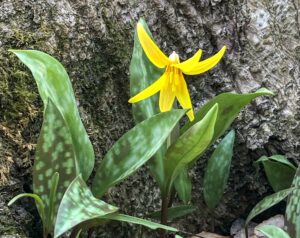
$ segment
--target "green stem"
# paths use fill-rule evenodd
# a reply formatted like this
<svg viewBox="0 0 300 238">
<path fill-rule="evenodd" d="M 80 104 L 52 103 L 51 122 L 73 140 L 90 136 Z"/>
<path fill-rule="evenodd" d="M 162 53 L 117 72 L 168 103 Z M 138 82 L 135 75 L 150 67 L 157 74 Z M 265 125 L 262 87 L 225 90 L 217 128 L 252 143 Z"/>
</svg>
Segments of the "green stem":
<svg viewBox="0 0 300 238">
<path fill-rule="evenodd" d="M 166 225 L 167 225 L 167 213 L 169 205 L 169 194 L 165 195 L 167 196 L 162 196 L 161 213 L 161 224 Z M 160 232 L 160 238 L 165 238 L 166 236 L 166 231 L 163 229 L 161 229 Z"/>
</svg>

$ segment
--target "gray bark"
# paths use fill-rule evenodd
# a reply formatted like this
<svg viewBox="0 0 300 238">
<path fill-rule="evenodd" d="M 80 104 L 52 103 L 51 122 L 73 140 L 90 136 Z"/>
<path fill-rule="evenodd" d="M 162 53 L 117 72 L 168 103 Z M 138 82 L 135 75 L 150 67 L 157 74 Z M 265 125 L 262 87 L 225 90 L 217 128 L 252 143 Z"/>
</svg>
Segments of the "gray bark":
<svg viewBox="0 0 300 238">
<path fill-rule="evenodd" d="M 41 110 L 42 106 L 34 81 L 29 72 L 7 49 L 35 49 L 44 51 L 59 59 L 65 66 L 70 76 L 79 105 L 81 115 L 94 146 L 98 162 L 116 140 L 133 125 L 130 106 L 127 102 L 129 95 L 129 82 L 128 71 L 133 43 L 133 33 L 135 24 L 140 17 L 144 16 L 159 46 L 169 55 L 174 49 L 182 59 L 188 58 L 199 48 L 203 49 L 203 58 L 210 56 L 224 45 L 228 46 L 227 54 L 219 65 L 207 73 L 187 78 L 194 106 L 198 108 L 209 99 L 222 92 L 251 92 L 261 87 L 266 87 L 277 94 L 273 98 L 258 98 L 241 113 L 233 126 L 238 133 L 228 188 L 216 213 L 215 219 L 219 230 L 226 232 L 231 222 L 238 217 L 245 216 L 251 207 L 270 190 L 262 173 L 256 174 L 253 163 L 260 155 L 285 154 L 297 161 L 300 152 L 299 95 L 300 75 L 299 71 L 300 51 L 300 3 L 296 0 L 250 0 L 246 1 L 229 0 L 183 0 L 179 1 L 155 0 L 136 1 L 114 0 L 1 0 L 0 7 L 0 235 L 11 235 L 15 237 L 40 237 L 41 225 L 33 202 L 26 198 L 10 208 L 6 203 L 14 196 L 23 192 L 30 192 L 32 188 L 31 169 L 33 162 L 35 147 L 42 120 Z M 111 190 L 105 200 L 119 206 L 124 213 L 141 216 L 159 207 L 160 202 L 158 189 L 145 168 L 133 176 Z M 193 179 L 193 196 L 192 203 L 200 207 L 196 213 L 172 224 L 184 230 L 194 233 L 209 229 L 209 219 L 206 209 L 201 206 L 202 200 L 201 183 L 206 160 L 202 159 L 191 172 Z M 99 230 L 97 237 L 142 237 L 143 228 L 120 223 L 108 225 L 104 230 Z"/>
</svg>

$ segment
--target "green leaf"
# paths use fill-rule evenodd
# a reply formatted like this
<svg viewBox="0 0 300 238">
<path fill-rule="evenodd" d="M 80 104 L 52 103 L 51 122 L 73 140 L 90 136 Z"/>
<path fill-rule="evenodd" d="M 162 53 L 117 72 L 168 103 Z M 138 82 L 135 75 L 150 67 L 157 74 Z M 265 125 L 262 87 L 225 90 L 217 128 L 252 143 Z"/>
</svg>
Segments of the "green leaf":
<svg viewBox="0 0 300 238">
<path fill-rule="evenodd" d="M 260 162 L 263 164 L 266 175 L 270 184 L 275 192 L 288 188 L 291 186 L 294 176 L 296 172 L 296 167 L 291 163 L 287 160 L 287 158 L 281 155 L 276 155 L 269 157 L 263 156 L 258 160 L 255 162 Z"/>
<path fill-rule="evenodd" d="M 142 225 L 147 227 L 151 229 L 164 229 L 170 231 L 176 232 L 179 231 L 175 228 L 169 226 L 163 225 L 153 222 L 143 219 L 126 215 L 117 213 L 112 213 L 114 214 L 109 214 L 101 218 L 101 219 L 105 219 L 112 220 L 121 221 L 130 223 Z"/>
<path fill-rule="evenodd" d="M 49 212 L 47 215 L 46 227 L 46 231 L 50 231 L 49 232 L 52 230 L 52 226 L 54 226 L 54 221 L 57 209 L 58 204 L 57 201 L 57 191 L 59 180 L 59 176 L 58 172 L 55 172 L 52 177 L 50 181 L 50 186 L 49 205 Z"/>
<path fill-rule="evenodd" d="M 157 80 L 162 74 L 163 70 L 156 67 L 150 62 L 148 58 L 144 52 L 140 43 L 136 32 L 135 31 L 134 41 L 134 45 L 132 57 L 130 65 L 130 95 L 134 96 L 149 86 Z M 158 93 L 146 99 L 136 103 L 132 104 L 132 108 L 135 121 L 138 123 L 147 119 L 160 112 L 158 106 Z M 152 35 L 144 19 L 142 17 L 139 21 L 143 26 L 147 33 L 152 39 Z"/>
<path fill-rule="evenodd" d="M 295 188 L 291 188 L 283 190 L 273 194 L 266 197 L 258 203 L 256 205 L 251 211 L 247 218 L 245 223 L 246 225 L 247 226 L 250 221 L 251 220 L 256 216 L 261 213 L 278 203 L 287 197 L 294 189 Z"/>
<path fill-rule="evenodd" d="M 186 110 L 172 110 L 172 111 L 161 113 L 146 120 L 140 123 L 128 132 L 122 136 L 122 138 L 117 141 L 105 156 L 98 169 L 93 184 L 93 192 L 96 197 L 100 197 L 112 186 L 121 181 L 133 173 L 152 157 L 165 141 L 168 136 L 177 123 L 184 114 Z"/>
<path fill-rule="evenodd" d="M 255 92 L 256 93 L 243 94 L 227 93 L 223 93 L 215 97 L 204 105 L 195 115 L 195 120 L 191 122 L 187 122 L 183 128 L 181 129 L 181 133 L 183 133 L 196 123 L 201 120 L 212 107 L 218 102 L 219 108 L 215 129 L 213 138 L 211 142 L 212 143 L 222 135 L 226 131 L 237 116 L 241 109 L 251 102 L 254 99 L 259 96 L 269 95 L 273 95 L 273 93 L 265 88 L 262 88 Z"/>
<path fill-rule="evenodd" d="M 179 206 L 168 208 L 167 213 L 167 217 L 169 221 L 171 221 L 177 218 L 179 218 L 189 214 L 193 212 L 197 209 L 195 206 L 189 205 L 181 205 Z M 148 217 L 153 218 L 159 220 L 161 216 L 161 211 L 157 211 L 148 215 Z"/>
<path fill-rule="evenodd" d="M 296 173 L 297 168 L 285 157 L 287 156 L 279 155 L 274 155 L 270 157 L 269 158 L 269 159 L 282 163 L 286 165 L 295 170 Z"/>
<path fill-rule="evenodd" d="M 36 81 L 40 95 L 46 108 L 49 97 L 60 112 L 66 122 L 72 137 L 72 142 L 74 146 L 76 158 L 76 164 L 77 174 L 81 174 L 86 181 L 93 169 L 94 163 L 94 154 L 92 146 L 84 127 L 81 121 L 71 84 L 67 73 L 62 65 L 57 60 L 45 53 L 33 50 L 11 50 L 31 71 Z"/>
<path fill-rule="evenodd" d="M 164 164 L 166 177 L 164 195 L 168 194 L 172 187 L 173 183 L 180 171 L 184 168 L 190 163 L 194 161 L 207 147 L 210 143 L 214 133 L 214 128 L 216 121 L 218 110 L 218 104 L 216 104 L 206 115 L 203 119 L 194 125 L 182 135 L 178 139 L 175 143 L 170 146 L 167 152 L 166 159 L 164 160 Z"/>
<path fill-rule="evenodd" d="M 38 195 L 30 193 L 23 193 L 16 196 L 12 199 L 9 201 L 8 206 L 10 206 L 14 203 L 19 199 L 25 197 L 30 197 L 34 199 L 38 210 L 40 215 L 43 222 L 44 224 L 45 220 L 45 206 L 42 200 Z"/>
<path fill-rule="evenodd" d="M 233 147 L 235 138 L 235 134 L 234 129 L 227 134 L 219 144 L 215 150 L 211 157 L 208 161 L 208 164 L 206 169 L 203 183 L 204 191 L 203 190 L 204 195 L 204 199 L 207 205 L 211 210 L 215 208 L 218 204 L 224 192 L 227 182 L 229 174 L 231 161 L 233 153 Z"/>
<path fill-rule="evenodd" d="M 285 217 L 285 225 L 287 226 L 287 230 L 291 237 L 300 237 L 300 167 L 298 167 L 294 178 L 292 184 L 292 186 L 294 189 L 290 195 L 287 204 L 286 212 Z"/>
<path fill-rule="evenodd" d="M 54 237 L 57 237 L 79 224 L 84 222 L 90 220 L 101 217 L 107 214 L 116 212 L 119 209 L 102 201 L 95 198 L 81 177 L 82 176 L 78 176 L 70 185 L 64 195 L 59 207 L 55 226 Z"/>
<path fill-rule="evenodd" d="M 280 228 L 273 225 L 261 225 L 255 228 L 257 230 L 266 236 L 266 237 L 271 238 L 290 238 L 290 236 L 285 231 Z"/>
<path fill-rule="evenodd" d="M 135 31 L 134 43 L 134 47 L 130 67 L 130 95 L 134 96 L 149 86 L 153 83 L 162 75 L 163 71 L 162 69 L 159 69 L 152 64 L 144 52 L 140 43 L 136 32 Z M 159 113 L 160 111 L 158 106 L 158 102 L 159 94 L 156 94 L 148 98 L 139 102 L 132 104 L 133 115 L 136 123 L 137 124 Z M 163 160 L 164 160 L 167 147 L 165 142 L 160 149 L 156 153 L 153 159 L 149 160 L 148 163 L 149 168 L 161 188 L 164 180 L 164 175 Z M 150 37 L 152 37 L 151 33 L 144 19 L 142 17 L 139 21 L 143 26 L 146 31 Z"/>
<path fill-rule="evenodd" d="M 59 203 L 65 191 L 76 176 L 75 152 L 69 128 L 66 123 L 60 112 L 50 98 L 47 104 L 44 115 L 44 119 L 37 146 L 33 171 L 33 191 L 40 196 L 45 205 L 45 214 L 52 222 L 56 214 Z M 49 219 L 46 225 L 46 230 L 50 232 L 52 224 L 49 224 Z M 55 175 L 57 172 L 61 178 L 58 182 L 58 175 Z"/>
<path fill-rule="evenodd" d="M 189 202 L 191 199 L 192 183 L 190 177 L 189 177 L 187 168 L 183 168 L 176 178 L 174 182 L 174 186 L 177 192 L 179 197 L 185 204 L 189 203 Z"/>
<path fill-rule="evenodd" d="M 155 229 L 159 228 L 164 229 L 171 231 L 177 231 L 177 229 L 167 226 L 158 224 L 150 221 L 117 213 L 118 208 L 108 204 L 102 201 L 95 198 L 85 183 L 79 175 L 70 185 L 65 194 L 60 204 L 56 221 L 54 235 L 55 238 L 78 225 L 78 232 L 82 229 L 104 223 L 109 220 L 123 221 L 142 225 L 150 228 Z"/>
</svg>

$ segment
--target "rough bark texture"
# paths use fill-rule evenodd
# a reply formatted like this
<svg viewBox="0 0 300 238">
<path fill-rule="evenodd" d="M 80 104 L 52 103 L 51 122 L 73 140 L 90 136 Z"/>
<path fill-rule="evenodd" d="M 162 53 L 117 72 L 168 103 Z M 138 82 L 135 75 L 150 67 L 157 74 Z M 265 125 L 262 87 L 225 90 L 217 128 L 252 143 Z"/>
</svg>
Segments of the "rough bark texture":
<svg viewBox="0 0 300 238">
<path fill-rule="evenodd" d="M 245 216 L 254 203 L 270 190 L 263 177 L 263 173 L 256 174 L 253 162 L 261 155 L 270 155 L 276 153 L 286 154 L 296 161 L 300 152 L 300 110 L 299 106 L 300 82 L 300 35 L 299 2 L 295 0 L 240 0 L 179 0 L 175 1 L 159 0 L 132 1 L 116 0 L 1 0 L 0 7 L 0 235 L 12 235 L 12 237 L 41 237 L 41 225 L 33 202 L 29 199 L 24 199 L 12 207 L 7 207 L 7 202 L 15 195 L 24 192 L 30 192 L 32 188 L 31 169 L 35 147 L 42 120 L 41 110 L 42 106 L 35 83 L 30 73 L 12 54 L 7 52 L 9 48 L 42 50 L 59 59 L 65 66 L 71 78 L 83 120 L 94 146 L 98 162 L 114 142 L 126 131 L 134 125 L 128 101 L 129 93 L 128 69 L 133 45 L 133 31 L 138 18 L 144 16 L 158 44 L 168 55 L 174 50 L 180 54 L 181 59 L 186 59 L 201 47 L 204 51 L 203 59 L 214 53 L 224 45 L 228 45 L 228 51 L 223 61 L 211 71 L 202 75 L 187 78 L 193 102 L 196 108 L 215 95 L 225 91 L 250 92 L 263 86 L 277 94 L 272 98 L 259 98 L 243 111 L 233 126 L 237 132 L 237 138 L 229 185 L 215 216 L 217 228 L 224 232 L 228 231 L 229 224 L 238 217 Z M 140 216 L 159 207 L 159 194 L 158 189 L 148 173 L 143 169 L 120 185 L 112 189 L 105 200 L 119 206 L 125 213 Z M 201 183 L 206 159 L 201 159 L 191 174 L 193 178 L 193 198 L 192 203 L 199 206 L 198 212 L 172 224 L 191 233 L 209 229 L 209 218 L 205 209 L 201 207 L 202 200 Z M 108 225 L 104 230 L 99 230 L 97 237 L 143 237 L 143 228 L 120 223 Z"/>
</svg>

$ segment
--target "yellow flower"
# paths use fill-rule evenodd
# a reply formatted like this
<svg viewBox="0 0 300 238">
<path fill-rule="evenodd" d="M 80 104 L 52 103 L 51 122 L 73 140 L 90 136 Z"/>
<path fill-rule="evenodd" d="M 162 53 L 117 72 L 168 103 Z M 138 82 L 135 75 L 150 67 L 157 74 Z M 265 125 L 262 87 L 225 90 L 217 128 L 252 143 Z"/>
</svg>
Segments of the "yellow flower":
<svg viewBox="0 0 300 238">
<path fill-rule="evenodd" d="M 215 55 L 205 60 L 199 62 L 203 50 L 198 50 L 191 58 L 181 63 L 180 62 L 178 54 L 174 52 L 168 57 L 162 52 L 146 32 L 141 23 L 137 23 L 137 32 L 140 43 L 149 60 L 158 68 L 165 68 L 165 71 L 161 77 L 151 85 L 129 100 L 130 103 L 135 103 L 151 96 L 160 91 L 159 106 L 161 112 L 170 111 L 176 97 L 183 109 L 192 109 L 187 112 L 187 116 L 189 117 L 190 121 L 194 120 L 194 115 L 191 101 L 186 82 L 183 76 L 183 73 L 187 75 L 194 75 L 203 73 L 214 67 L 221 59 L 225 52 L 226 48 L 225 46 Z"/>
</svg>

